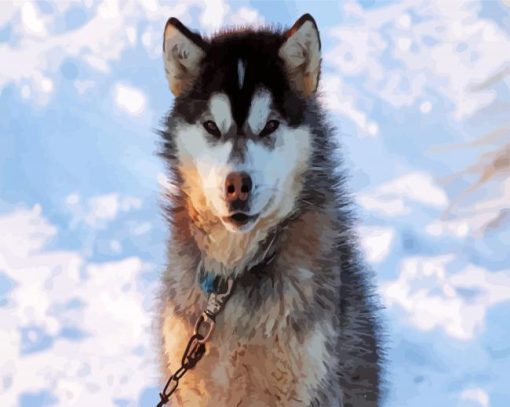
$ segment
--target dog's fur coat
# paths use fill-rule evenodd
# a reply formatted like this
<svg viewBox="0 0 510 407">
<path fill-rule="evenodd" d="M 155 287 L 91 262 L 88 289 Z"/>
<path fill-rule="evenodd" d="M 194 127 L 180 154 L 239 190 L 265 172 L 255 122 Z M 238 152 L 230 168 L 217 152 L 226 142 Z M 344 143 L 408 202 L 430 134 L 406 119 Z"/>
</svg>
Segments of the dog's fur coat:
<svg viewBox="0 0 510 407">
<path fill-rule="evenodd" d="M 169 19 L 164 34 L 165 70 L 176 101 L 162 132 L 164 142 L 162 154 L 168 164 L 173 187 L 168 195 L 167 212 L 172 229 L 168 251 L 169 263 L 164 275 L 161 301 L 162 367 L 165 376 L 177 369 L 196 320 L 208 300 L 198 282 L 200 260 L 207 271 L 236 280 L 234 292 L 217 320 L 216 328 L 202 360 L 181 379 L 172 406 L 332 406 L 375 407 L 380 403 L 380 348 L 378 326 L 371 285 L 357 249 L 348 199 L 334 154 L 336 148 L 333 131 L 323 116 L 316 94 L 320 70 L 320 41 L 316 23 L 310 15 L 304 15 L 287 31 L 246 29 L 221 33 L 207 40 L 189 30 L 176 19 Z M 229 208 L 223 199 L 225 174 L 239 169 L 250 173 L 253 179 L 253 195 L 250 199 L 250 214 L 257 212 L 258 218 L 246 227 L 228 222 Z M 250 267 L 263 261 L 269 247 L 275 254 L 274 261 L 255 272 Z M 270 119 L 277 120 L 279 127 L 267 136 L 264 132 Z M 206 128 L 206 120 L 214 121 L 216 126 Z"/>
</svg>

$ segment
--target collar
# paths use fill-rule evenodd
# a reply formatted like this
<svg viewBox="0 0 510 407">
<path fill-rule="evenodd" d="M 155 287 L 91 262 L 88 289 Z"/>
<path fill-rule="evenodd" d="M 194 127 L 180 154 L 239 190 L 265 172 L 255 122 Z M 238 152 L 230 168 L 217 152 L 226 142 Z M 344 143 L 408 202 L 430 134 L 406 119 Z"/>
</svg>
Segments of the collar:
<svg viewBox="0 0 510 407">
<path fill-rule="evenodd" d="M 227 278 L 215 274 L 206 270 L 201 259 L 199 266 L 199 283 L 202 291 L 208 295 L 215 293 L 223 292 L 227 284 Z M 265 249 L 261 261 L 253 265 L 248 266 L 241 275 L 244 275 L 248 273 L 261 273 L 267 265 L 269 265 L 274 259 L 276 255 L 276 251 L 274 247 L 274 243 L 277 235 L 277 231 L 275 231 L 269 243 Z"/>
<path fill-rule="evenodd" d="M 227 282 L 227 278 L 215 274 L 215 273 L 206 271 L 201 261 L 200 267 L 199 278 L 200 286 L 203 292 L 207 294 L 215 293 L 224 291 L 223 288 Z M 258 273 L 262 272 L 265 267 L 271 263 L 277 253 L 274 250 L 269 256 L 265 258 L 260 262 L 246 269 L 244 273 Z"/>
</svg>

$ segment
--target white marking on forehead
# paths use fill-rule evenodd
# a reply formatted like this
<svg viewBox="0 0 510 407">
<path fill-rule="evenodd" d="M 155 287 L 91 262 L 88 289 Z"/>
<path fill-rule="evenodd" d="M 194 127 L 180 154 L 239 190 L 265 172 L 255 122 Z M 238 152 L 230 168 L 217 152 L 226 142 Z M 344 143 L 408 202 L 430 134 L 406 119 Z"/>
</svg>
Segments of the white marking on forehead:
<svg viewBox="0 0 510 407">
<path fill-rule="evenodd" d="M 242 89 L 244 83 L 245 71 L 246 69 L 245 62 L 240 59 L 238 61 L 238 72 L 239 88 Z"/>
<path fill-rule="evenodd" d="M 232 116 L 231 106 L 229 98 L 223 93 L 218 93 L 213 95 L 210 99 L 209 104 L 209 110 L 219 130 L 223 133 L 227 131 L 231 126 L 233 121 Z"/>
<path fill-rule="evenodd" d="M 270 94 L 267 90 L 263 89 L 257 91 L 254 95 L 252 99 L 248 117 L 248 124 L 252 132 L 259 133 L 264 128 L 270 113 L 271 109 L 272 98 Z"/>
</svg>

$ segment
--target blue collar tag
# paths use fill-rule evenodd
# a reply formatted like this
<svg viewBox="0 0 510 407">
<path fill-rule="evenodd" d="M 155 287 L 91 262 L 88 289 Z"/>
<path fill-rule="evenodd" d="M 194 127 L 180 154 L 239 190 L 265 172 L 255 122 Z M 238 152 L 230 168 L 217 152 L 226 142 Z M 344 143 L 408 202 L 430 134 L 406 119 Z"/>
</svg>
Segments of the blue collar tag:
<svg viewBox="0 0 510 407">
<path fill-rule="evenodd" d="M 200 278 L 200 286 L 202 290 L 203 291 L 208 294 L 210 294 L 214 292 L 215 288 L 216 276 L 212 273 L 210 273 L 204 272 Z"/>
</svg>

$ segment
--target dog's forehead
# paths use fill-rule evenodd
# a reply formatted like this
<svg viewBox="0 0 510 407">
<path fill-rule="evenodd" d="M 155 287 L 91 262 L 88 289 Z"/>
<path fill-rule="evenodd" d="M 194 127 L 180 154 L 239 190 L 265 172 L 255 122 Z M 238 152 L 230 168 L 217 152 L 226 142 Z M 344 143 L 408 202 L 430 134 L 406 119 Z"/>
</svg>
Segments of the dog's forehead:
<svg viewBox="0 0 510 407">
<path fill-rule="evenodd" d="M 221 93 L 226 95 L 230 102 L 233 120 L 239 128 L 247 122 L 250 108 L 254 102 L 260 104 L 260 93 L 263 89 L 269 97 L 265 98 L 266 103 L 272 103 L 275 109 L 282 110 L 282 102 L 286 89 L 285 79 L 276 55 L 270 55 L 267 49 L 265 53 L 256 49 L 250 53 L 242 47 L 228 47 L 220 52 L 211 49 L 211 64 L 207 65 L 202 74 L 202 83 L 206 84 L 204 91 L 210 95 Z"/>
<path fill-rule="evenodd" d="M 283 64 L 278 55 L 278 50 L 284 40 L 279 34 L 271 33 L 228 33 L 212 39 L 196 84 L 191 94 L 180 100 L 177 110 L 190 122 L 198 120 L 202 114 L 210 108 L 210 100 L 219 94 L 225 95 L 229 102 L 233 121 L 238 127 L 242 127 L 247 122 L 252 104 L 259 96 L 261 89 L 267 91 L 270 96 L 271 106 L 275 110 L 291 124 L 297 124 L 303 117 L 303 102 L 290 88 Z"/>
</svg>

